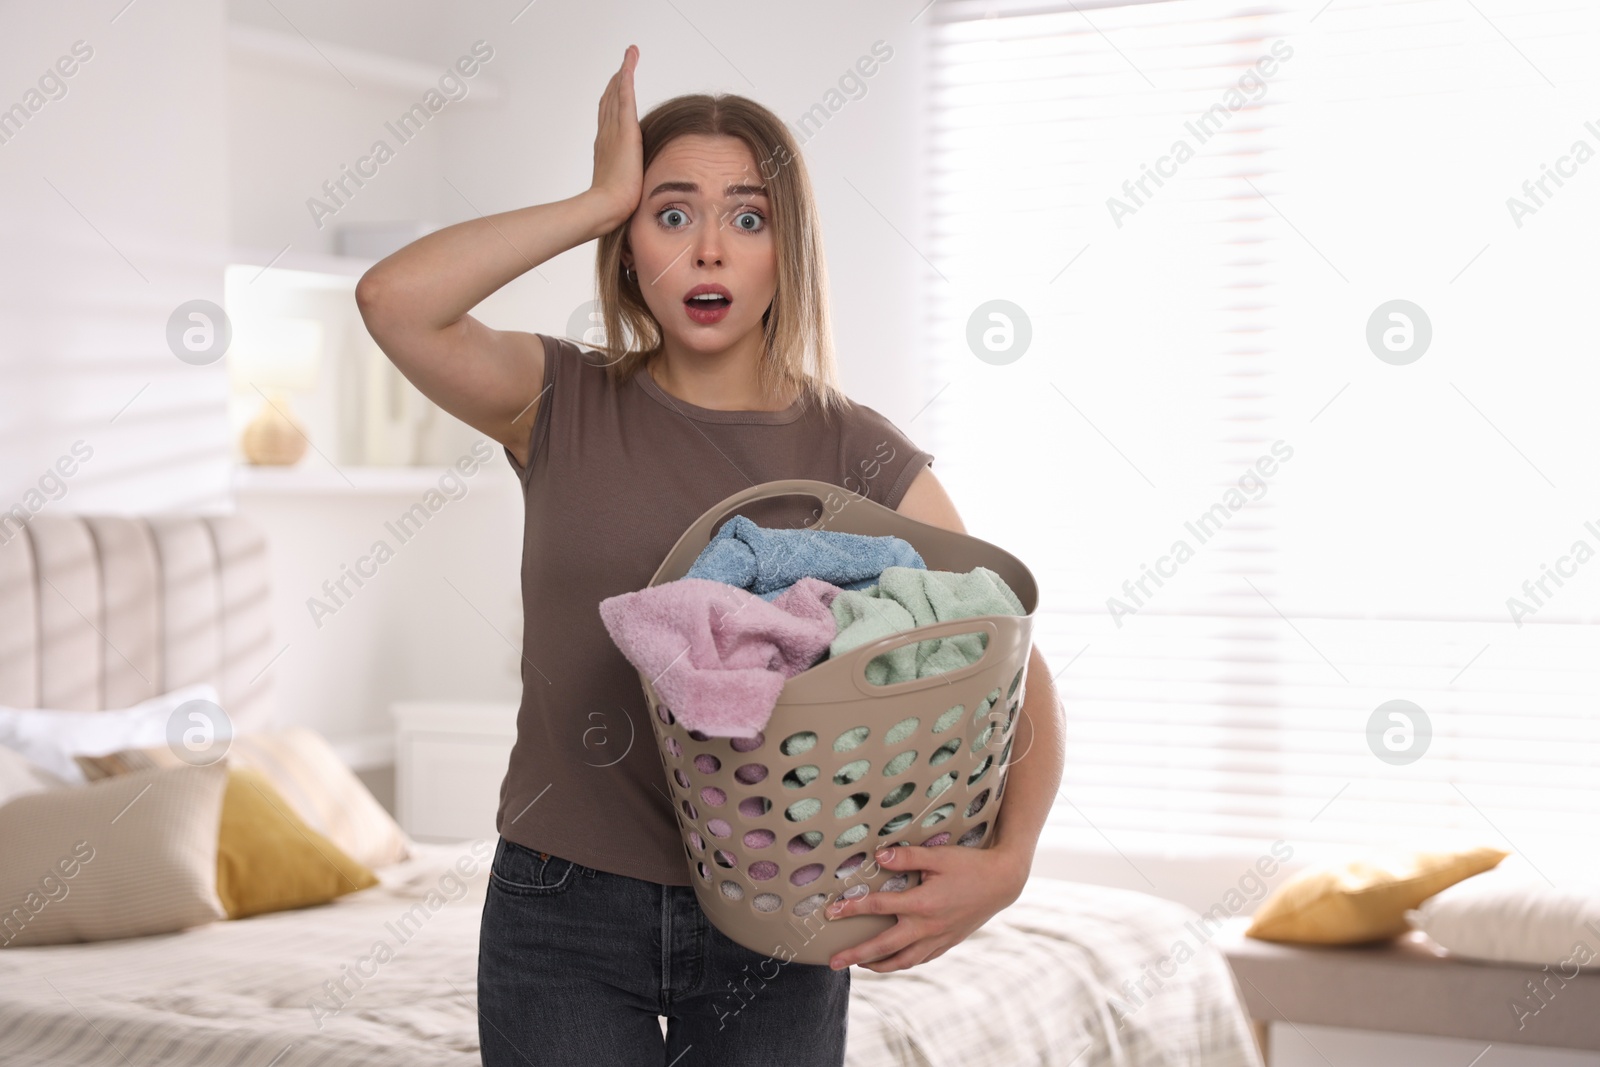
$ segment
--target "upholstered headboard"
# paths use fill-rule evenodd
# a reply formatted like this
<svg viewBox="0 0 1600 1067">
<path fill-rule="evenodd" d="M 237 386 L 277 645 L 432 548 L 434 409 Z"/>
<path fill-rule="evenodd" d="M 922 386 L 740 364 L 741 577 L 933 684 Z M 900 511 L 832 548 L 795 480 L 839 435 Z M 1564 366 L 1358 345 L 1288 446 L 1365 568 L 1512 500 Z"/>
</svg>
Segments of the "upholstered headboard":
<svg viewBox="0 0 1600 1067">
<path fill-rule="evenodd" d="M 88 710 L 125 707 L 181 686 L 208 681 L 216 685 L 235 730 L 242 732 L 274 725 L 271 673 L 265 670 L 278 650 L 272 648 L 267 545 L 261 533 L 240 515 L 69 516 L 38 514 L 20 530 L 6 515 L 0 527 L 0 705 Z"/>
</svg>

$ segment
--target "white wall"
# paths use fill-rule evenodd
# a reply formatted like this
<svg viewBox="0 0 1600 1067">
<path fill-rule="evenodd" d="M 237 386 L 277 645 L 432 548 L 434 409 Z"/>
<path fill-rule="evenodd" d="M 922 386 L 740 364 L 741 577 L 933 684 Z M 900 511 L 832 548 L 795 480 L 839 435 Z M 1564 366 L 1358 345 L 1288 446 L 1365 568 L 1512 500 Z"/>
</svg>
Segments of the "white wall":
<svg viewBox="0 0 1600 1067">
<path fill-rule="evenodd" d="M 388 704 L 405 699 L 517 700 L 520 695 L 521 600 L 518 576 L 523 501 L 508 463 L 496 444 L 490 461 L 433 498 L 434 511 L 414 534 L 396 534 L 402 515 L 427 500 L 425 487 L 411 486 L 391 492 L 306 494 L 254 490 L 241 495 L 240 506 L 253 521 L 271 531 L 274 574 L 274 628 L 284 653 L 274 668 L 280 719 L 310 724 L 338 738 L 390 729 Z M 379 539 L 394 551 L 386 562 L 357 565 Z M 347 577 L 350 571 L 372 574 L 357 584 Z"/>
<path fill-rule="evenodd" d="M 165 342 L 168 317 L 183 302 L 197 298 L 221 302 L 220 264 L 230 228 L 226 146 L 230 136 L 221 50 L 222 11 L 204 0 L 180 0 L 156 5 L 68 5 L 0 4 L 0 110 L 34 107 L 19 130 L 5 125 L 0 150 L 0 460 L 0 510 L 51 511 L 190 509 L 225 506 L 228 477 L 225 384 L 221 365 L 195 366 L 178 360 Z M 80 439 L 93 455 L 58 484 L 46 474 Z M 59 87 L 39 91 L 40 78 L 72 68 Z M 76 41 L 87 59 L 55 64 L 72 53 Z"/>
</svg>

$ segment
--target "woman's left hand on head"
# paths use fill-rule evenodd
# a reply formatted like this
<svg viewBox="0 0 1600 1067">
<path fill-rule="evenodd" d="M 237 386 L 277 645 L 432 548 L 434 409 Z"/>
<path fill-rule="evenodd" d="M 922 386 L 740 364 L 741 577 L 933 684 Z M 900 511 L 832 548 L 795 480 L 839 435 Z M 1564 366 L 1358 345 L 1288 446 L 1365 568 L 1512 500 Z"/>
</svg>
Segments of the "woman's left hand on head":
<svg viewBox="0 0 1600 1067">
<path fill-rule="evenodd" d="M 879 973 L 907 969 L 936 958 L 966 938 L 1018 898 L 1026 881 L 1032 858 L 1020 857 L 1000 844 L 984 849 L 947 844 L 938 846 L 899 846 L 877 853 L 876 863 L 889 871 L 922 871 L 920 885 L 900 892 L 877 891 L 853 898 L 839 898 L 824 911 L 830 920 L 868 914 L 897 916 L 895 925 L 866 942 L 835 954 L 830 963 L 835 970 L 857 964 Z"/>
</svg>

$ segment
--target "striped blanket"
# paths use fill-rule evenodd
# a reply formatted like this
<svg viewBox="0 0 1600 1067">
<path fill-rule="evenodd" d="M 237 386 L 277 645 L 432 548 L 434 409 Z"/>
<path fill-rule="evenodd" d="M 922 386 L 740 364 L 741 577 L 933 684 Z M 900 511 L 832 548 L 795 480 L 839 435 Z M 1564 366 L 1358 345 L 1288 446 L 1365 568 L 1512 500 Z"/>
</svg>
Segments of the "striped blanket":
<svg viewBox="0 0 1600 1067">
<path fill-rule="evenodd" d="M 415 858 L 377 871 L 383 884 L 318 907 L 211 924 L 175 934 L 89 944 L 0 950 L 0 1062 L 11 1067 L 122 1067 L 145 1064 L 247 1067 L 479 1067 L 475 994 L 476 948 L 487 866 L 458 891 L 445 872 L 468 847 L 419 844 Z M 1012 1067 L 1029 1064 L 1081 1067 L 1260 1067 L 1230 972 L 1221 955 L 1194 935 L 1196 914 L 1179 905 L 1134 892 L 1035 878 L 1014 905 L 936 961 L 885 975 L 854 969 L 846 1067 Z"/>
</svg>

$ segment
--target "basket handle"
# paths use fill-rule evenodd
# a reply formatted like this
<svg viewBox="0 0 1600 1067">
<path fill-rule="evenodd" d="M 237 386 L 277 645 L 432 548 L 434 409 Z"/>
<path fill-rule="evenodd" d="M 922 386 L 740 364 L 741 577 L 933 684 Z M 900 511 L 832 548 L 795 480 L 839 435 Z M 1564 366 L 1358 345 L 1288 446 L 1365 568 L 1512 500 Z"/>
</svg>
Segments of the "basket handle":
<svg viewBox="0 0 1600 1067">
<path fill-rule="evenodd" d="M 810 479 L 783 479 L 760 484 L 738 492 L 725 499 L 714 507 L 715 519 L 707 524 L 703 530 L 708 543 L 713 533 L 745 506 L 759 500 L 795 495 L 813 497 L 826 511 L 827 497 L 849 491 L 831 483 Z M 819 523 L 826 520 L 825 514 Z"/>
<path fill-rule="evenodd" d="M 809 496 L 821 503 L 824 514 L 811 529 L 821 528 L 829 518 L 828 501 L 840 493 L 849 491 L 831 483 L 812 479 L 781 479 L 754 485 L 730 495 L 711 507 L 685 530 L 652 575 L 649 585 L 658 585 L 670 561 L 691 551 L 696 554 L 709 544 L 715 531 L 744 507 L 755 501 L 788 496 Z M 865 497 L 850 494 L 851 499 L 885 511 L 891 510 Z"/>
<path fill-rule="evenodd" d="M 991 666 L 994 659 L 1002 654 L 1000 631 L 992 616 L 973 616 L 933 624 L 885 636 L 852 650 L 849 655 L 856 657 L 850 668 L 850 675 L 858 691 L 869 697 L 893 696 L 915 692 L 959 681 Z M 890 685 L 879 685 L 866 679 L 866 669 L 874 658 L 896 648 L 934 638 L 977 632 L 987 632 L 988 638 L 982 653 L 976 661 L 958 669 Z"/>
</svg>

